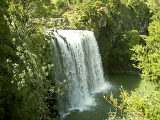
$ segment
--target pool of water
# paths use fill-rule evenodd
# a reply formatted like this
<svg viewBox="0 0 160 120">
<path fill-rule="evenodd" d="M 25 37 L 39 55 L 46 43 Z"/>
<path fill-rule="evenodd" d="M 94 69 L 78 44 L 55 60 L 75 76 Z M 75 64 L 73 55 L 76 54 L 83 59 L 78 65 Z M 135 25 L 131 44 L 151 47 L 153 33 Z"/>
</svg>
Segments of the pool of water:
<svg viewBox="0 0 160 120">
<path fill-rule="evenodd" d="M 81 111 L 73 111 L 64 118 L 64 120 L 105 120 L 107 117 L 109 111 L 113 111 L 113 107 L 108 102 L 104 100 L 103 95 L 110 95 L 111 92 L 113 92 L 114 97 L 118 97 L 120 93 L 119 89 L 122 85 L 123 87 L 123 88 L 129 92 L 134 89 L 139 87 L 140 82 L 140 78 L 139 76 L 131 75 L 112 75 L 108 77 L 105 78 L 111 83 L 112 87 L 109 90 L 104 92 L 98 93 L 95 96 L 96 102 L 96 106 L 92 107 L 91 106 L 88 110 L 80 112 Z"/>
</svg>

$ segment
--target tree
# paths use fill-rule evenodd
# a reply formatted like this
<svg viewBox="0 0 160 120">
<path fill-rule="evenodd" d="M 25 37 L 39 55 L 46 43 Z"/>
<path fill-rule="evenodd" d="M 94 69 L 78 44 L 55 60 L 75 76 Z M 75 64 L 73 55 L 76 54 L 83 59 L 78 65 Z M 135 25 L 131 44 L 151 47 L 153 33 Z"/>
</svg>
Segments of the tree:
<svg viewBox="0 0 160 120">
<path fill-rule="evenodd" d="M 154 82 L 159 82 L 160 74 L 160 60 L 159 62 L 160 56 L 160 27 L 159 29 L 160 23 L 160 15 L 159 11 L 157 11 L 160 7 L 159 8 L 160 3 L 157 1 L 153 1 L 150 7 L 150 8 L 153 15 L 152 20 L 153 20 L 150 24 L 148 29 L 149 33 L 149 36 L 146 36 L 144 40 L 145 40 L 145 45 L 138 45 L 136 46 L 132 49 L 135 53 L 132 58 L 132 60 L 134 60 L 138 62 L 137 68 L 139 68 L 142 72 L 141 76 L 142 76 L 143 79 L 148 80 Z M 153 4 L 154 6 L 154 7 L 152 6 Z M 150 5 L 150 2 L 149 3 Z"/>
<path fill-rule="evenodd" d="M 142 69 L 142 73 L 141 75 L 143 79 L 155 82 L 159 82 L 160 74 L 160 60 L 159 62 L 160 56 L 160 30 L 159 25 L 160 27 L 160 21 L 154 21 L 150 24 L 149 29 L 149 36 L 145 38 L 146 45 L 145 46 L 139 45 L 136 46 L 132 49 L 135 53 L 132 58 L 132 60 L 134 60 L 138 62 L 137 68 L 138 67 L 141 71 Z"/>
<path fill-rule="evenodd" d="M 51 8 L 55 8 L 55 6 L 49 1 L 38 1 L 40 0 L 33 1 L 29 0 L 25 1 L 8 1 L 2 0 L 0 6 L 0 22 L 0 27 L 3 27 L 0 30 L 1 35 L 0 38 L 0 49 L 2 52 L 0 53 L 2 57 L 0 59 L 0 94 L 2 98 L 0 98 L 0 112 L 1 114 L 0 119 L 34 119 L 49 119 L 52 117 L 56 117 L 59 113 L 53 114 L 55 113 L 50 114 L 50 108 L 48 100 L 57 97 L 54 95 L 53 97 L 52 93 L 55 92 L 55 85 L 52 80 L 52 76 L 50 71 L 53 65 L 51 63 L 51 46 L 50 37 L 44 34 L 43 25 L 44 21 L 39 20 L 44 17 L 48 18 L 54 15 Z M 56 105 L 55 100 L 53 104 Z M 41 9 L 43 11 L 38 11 Z M 39 7 L 42 5 L 42 8 Z M 39 19 L 36 21 L 34 20 Z"/>
<path fill-rule="evenodd" d="M 7 12 L 9 6 L 7 1 L 5 0 L 1 0 L 0 3 L 0 57 L 1 55 L 0 60 L 0 119 L 4 120 L 7 119 L 11 119 L 11 115 L 13 109 L 14 110 L 16 102 L 15 97 L 16 91 L 17 93 L 16 86 L 11 85 L 12 75 L 12 71 L 9 67 L 6 60 L 9 59 L 14 60 L 12 61 L 16 60 L 14 48 L 12 44 L 11 43 L 11 32 L 9 28 L 9 24 L 7 23 L 9 20 L 9 15 L 8 10 Z"/>
</svg>

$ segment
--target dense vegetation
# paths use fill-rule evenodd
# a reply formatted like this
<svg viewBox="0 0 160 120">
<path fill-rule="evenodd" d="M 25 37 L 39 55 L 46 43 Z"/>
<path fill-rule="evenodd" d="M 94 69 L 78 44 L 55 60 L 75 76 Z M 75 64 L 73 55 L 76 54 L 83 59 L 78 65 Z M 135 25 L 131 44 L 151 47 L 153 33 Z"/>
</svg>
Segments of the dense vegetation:
<svg viewBox="0 0 160 120">
<path fill-rule="evenodd" d="M 131 49 L 133 52 L 131 59 L 137 62 L 133 65 L 137 68 L 141 70 L 141 76 L 142 80 L 144 80 L 139 88 L 129 94 L 122 88 L 121 91 L 121 100 L 120 105 L 117 101 L 117 99 L 114 99 L 111 95 L 110 99 L 113 104 L 115 108 L 118 112 L 116 114 L 115 112 L 111 113 L 109 119 L 139 119 L 152 120 L 156 120 L 160 119 L 160 102 L 159 100 L 160 96 L 159 91 L 160 93 L 159 84 L 160 86 L 159 77 L 160 63 L 159 59 L 160 32 L 159 26 L 160 24 L 160 12 L 159 14 L 160 8 L 160 2 L 152 0 L 152 1 L 145 2 L 147 3 L 152 14 L 151 21 L 148 28 L 148 34 L 143 36 L 144 44 L 138 44 L 136 45 Z"/>
<path fill-rule="evenodd" d="M 58 118 L 58 107 L 56 97 L 61 91 L 59 89 L 59 84 L 53 81 L 52 71 L 53 64 L 52 66 L 51 49 L 51 37 L 44 31 L 50 29 L 86 29 L 94 31 L 98 41 L 102 57 L 103 67 L 111 73 L 124 72 L 140 72 L 142 79 L 147 81 L 146 86 L 138 89 L 129 94 L 125 90 L 121 89 L 121 96 L 122 100 L 120 104 L 111 95 L 110 99 L 118 113 L 110 113 L 109 119 L 160 119 L 160 96 L 159 92 L 160 66 L 160 2 L 157 0 L 24 0 L 1 0 L 0 3 L 0 79 L 0 119 L 4 120 L 9 119 L 23 120 L 49 119 Z"/>
<path fill-rule="evenodd" d="M 54 100 L 55 96 L 55 84 L 52 80 L 52 75 L 50 72 L 53 66 L 51 60 L 50 53 L 51 55 L 51 43 L 49 37 L 43 31 L 42 21 L 36 23 L 35 20 L 44 17 L 48 17 L 53 14 L 51 5 L 49 1 L 29 1 L 12 1 L 0 0 L 0 34 L 0 48 L 1 52 L 0 65 L 0 111 L 0 120 L 13 119 L 19 120 L 24 119 L 28 119 L 32 120 L 39 119 L 48 119 L 58 116 L 56 107 L 57 101 Z M 43 9 L 39 6 L 46 6 Z"/>
</svg>

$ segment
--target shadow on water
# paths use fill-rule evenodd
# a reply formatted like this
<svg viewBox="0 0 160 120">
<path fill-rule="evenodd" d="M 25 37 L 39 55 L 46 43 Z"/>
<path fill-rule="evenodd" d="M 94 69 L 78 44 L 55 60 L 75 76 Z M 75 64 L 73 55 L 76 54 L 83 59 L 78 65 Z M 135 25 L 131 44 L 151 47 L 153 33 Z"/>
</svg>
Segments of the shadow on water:
<svg viewBox="0 0 160 120">
<path fill-rule="evenodd" d="M 66 120 L 105 120 L 107 117 L 107 113 L 111 111 L 113 111 L 113 106 L 111 106 L 108 102 L 103 99 L 103 95 L 110 95 L 110 92 L 113 92 L 114 97 L 118 98 L 120 93 L 119 89 L 122 85 L 123 87 L 123 88 L 129 92 L 134 89 L 139 87 L 140 81 L 140 77 L 135 75 L 124 75 L 121 74 L 117 75 L 111 75 L 105 78 L 110 82 L 112 86 L 110 90 L 109 90 L 104 93 L 99 93 L 95 95 L 96 104 L 97 104 L 96 106 L 92 107 L 89 109 L 85 111 L 80 112 L 78 111 L 74 111 L 63 119 Z"/>
</svg>

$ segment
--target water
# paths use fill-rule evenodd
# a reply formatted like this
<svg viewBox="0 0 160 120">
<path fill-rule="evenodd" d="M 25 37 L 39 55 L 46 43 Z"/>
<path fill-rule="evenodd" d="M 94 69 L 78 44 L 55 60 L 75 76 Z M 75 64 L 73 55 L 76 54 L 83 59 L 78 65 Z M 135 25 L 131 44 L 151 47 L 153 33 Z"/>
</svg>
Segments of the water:
<svg viewBox="0 0 160 120">
<path fill-rule="evenodd" d="M 113 76 L 109 76 L 108 78 L 113 87 L 107 91 L 96 94 L 95 98 L 96 100 L 97 105 L 92 107 L 88 110 L 80 112 L 81 111 L 72 111 L 72 113 L 65 117 L 64 120 L 104 120 L 106 119 L 108 115 L 107 113 L 111 111 L 114 111 L 113 107 L 108 102 L 103 99 L 103 95 L 110 95 L 110 92 L 113 92 L 114 97 L 118 98 L 120 93 L 119 90 L 120 87 L 123 86 L 123 88 L 129 92 L 134 89 L 139 87 L 140 82 L 140 78 L 139 76 L 131 75 L 111 75 Z"/>
<path fill-rule="evenodd" d="M 54 65 L 55 65 L 54 69 L 54 73 L 55 79 L 63 82 L 66 78 L 66 84 L 71 84 L 65 92 L 63 98 L 59 98 L 60 106 L 61 108 L 60 113 L 63 117 L 64 116 L 71 112 L 76 110 L 79 111 L 85 111 L 89 109 L 94 106 L 96 106 L 97 102 L 95 98 L 96 93 L 98 93 L 102 91 L 107 91 L 111 86 L 108 81 L 104 79 L 104 77 L 101 60 L 101 55 L 100 57 L 98 46 L 93 32 L 84 30 L 59 30 L 53 33 L 55 37 L 53 41 L 53 48 L 54 54 L 53 52 Z"/>
<path fill-rule="evenodd" d="M 54 46 L 53 47 L 53 51 L 54 51 L 53 55 L 54 59 L 54 73 L 55 79 L 62 82 L 66 79 L 66 84 L 73 84 L 70 86 L 65 91 L 63 98 L 59 98 L 60 107 L 61 107 L 60 113 L 64 120 L 103 120 L 107 118 L 107 114 L 109 111 L 113 111 L 113 107 L 103 99 L 103 95 L 110 95 L 111 90 L 116 98 L 120 95 L 119 89 L 121 84 L 125 90 L 130 91 L 134 89 L 139 86 L 140 80 L 139 76 L 127 75 L 118 75 L 106 76 L 104 79 L 104 75 L 102 67 L 101 59 L 98 48 L 96 40 L 94 36 L 93 32 L 88 31 L 70 30 L 59 30 L 53 33 L 55 37 L 53 41 Z"/>
</svg>

